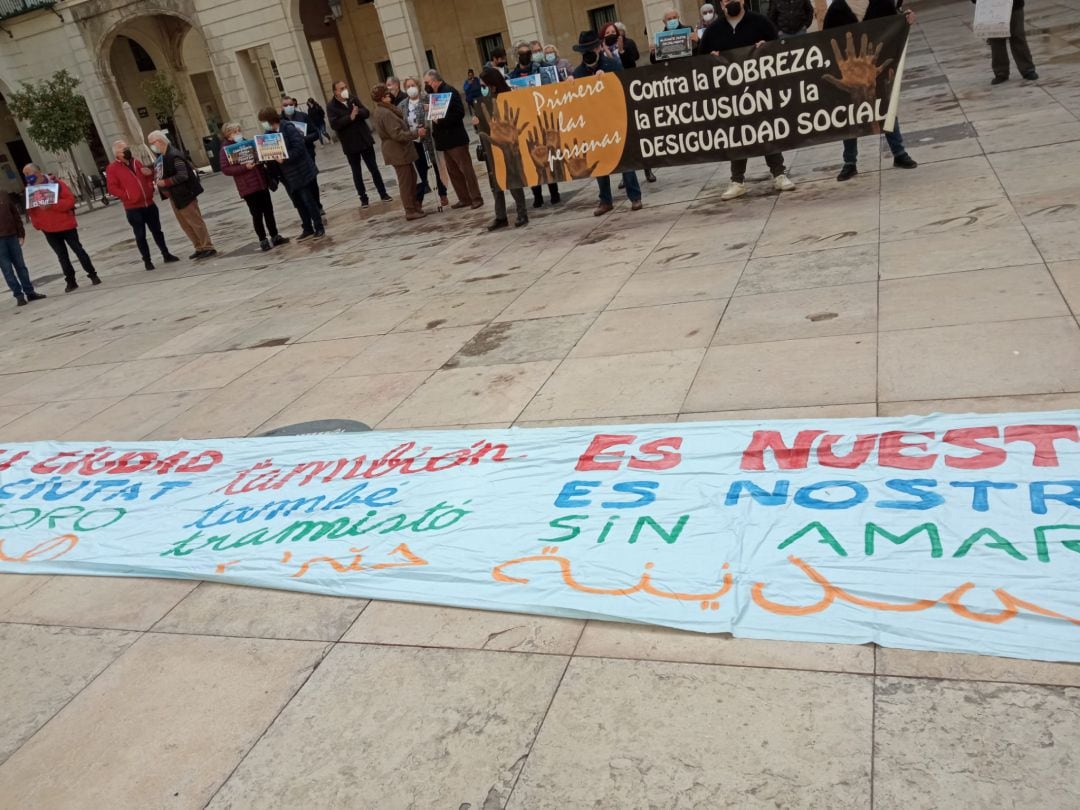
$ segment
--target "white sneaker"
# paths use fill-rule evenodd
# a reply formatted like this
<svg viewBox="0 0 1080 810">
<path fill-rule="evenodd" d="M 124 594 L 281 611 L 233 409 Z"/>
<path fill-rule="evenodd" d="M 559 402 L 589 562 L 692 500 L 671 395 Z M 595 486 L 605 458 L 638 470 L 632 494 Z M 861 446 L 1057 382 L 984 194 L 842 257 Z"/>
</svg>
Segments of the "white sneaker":
<svg viewBox="0 0 1080 810">
<path fill-rule="evenodd" d="M 731 182 L 728 188 L 721 196 L 721 200 L 727 201 L 735 199 L 746 194 L 746 189 L 744 183 L 735 182 Z"/>
<path fill-rule="evenodd" d="M 782 174 L 774 177 L 774 186 L 779 191 L 789 191 L 795 189 L 795 184 L 788 178 L 786 174 Z"/>
</svg>

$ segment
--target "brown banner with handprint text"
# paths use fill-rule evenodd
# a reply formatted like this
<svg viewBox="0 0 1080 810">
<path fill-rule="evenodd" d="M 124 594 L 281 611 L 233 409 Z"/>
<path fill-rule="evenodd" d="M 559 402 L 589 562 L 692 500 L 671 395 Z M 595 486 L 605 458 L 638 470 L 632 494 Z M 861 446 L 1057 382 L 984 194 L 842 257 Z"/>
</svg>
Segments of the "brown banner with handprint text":
<svg viewBox="0 0 1080 810">
<path fill-rule="evenodd" d="M 718 56 L 698 56 L 591 78 L 511 91 L 482 106 L 480 129 L 489 167 L 501 188 L 507 189 L 657 167 L 746 158 L 803 146 L 880 133 L 885 119 L 909 29 L 903 17 L 895 16 L 722 53 Z"/>
</svg>

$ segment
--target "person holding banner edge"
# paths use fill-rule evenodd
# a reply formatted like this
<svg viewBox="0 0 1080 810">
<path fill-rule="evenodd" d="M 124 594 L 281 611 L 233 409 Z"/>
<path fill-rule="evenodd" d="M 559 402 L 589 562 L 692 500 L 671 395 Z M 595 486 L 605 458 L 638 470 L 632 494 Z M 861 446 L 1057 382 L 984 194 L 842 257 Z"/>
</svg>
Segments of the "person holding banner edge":
<svg viewBox="0 0 1080 810">
<path fill-rule="evenodd" d="M 578 44 L 572 47 L 574 51 L 582 54 L 582 63 L 575 68 L 572 75 L 573 79 L 589 78 L 602 75 L 606 72 L 622 72 L 622 62 L 604 54 L 604 44 L 595 31 L 584 31 L 579 34 Z M 599 193 L 598 205 L 594 211 L 594 216 L 603 216 L 614 209 L 610 176 L 597 177 Z M 622 173 L 622 184 L 631 203 L 632 211 L 642 209 L 641 188 L 634 170 Z"/>
<path fill-rule="evenodd" d="M 487 230 L 494 231 L 508 226 L 506 199 L 506 192 L 499 188 L 496 181 L 494 166 L 494 150 L 498 146 L 493 143 L 492 122 L 488 120 L 487 131 L 480 130 L 480 136 L 484 145 L 488 166 L 488 176 L 494 200 L 495 219 Z M 501 71 L 494 67 L 485 67 L 480 74 L 481 85 L 488 90 L 487 95 L 495 105 L 498 95 L 512 91 Z M 515 228 L 528 224 L 528 213 L 523 188 L 513 187 L 508 190 L 515 203 L 516 215 Z M 506 166 L 508 180 L 511 173 L 510 151 L 506 150 L 506 142 L 502 141 L 502 150 Z M 478 117 L 472 117 L 473 127 L 479 127 L 480 121 Z M 480 114 L 487 116 L 487 108 L 481 106 Z"/>
<path fill-rule="evenodd" d="M 892 130 L 884 133 L 886 141 L 894 158 L 893 167 L 904 169 L 914 169 L 919 164 L 907 153 L 897 120 Z M 845 0 L 834 0 L 826 13 L 822 26 L 823 30 L 859 23 L 858 19 Z M 864 15 L 864 21 L 902 13 L 909 25 L 914 24 L 915 18 L 914 12 L 910 10 L 901 12 L 895 0 L 871 0 Z M 858 140 L 855 138 L 843 139 L 843 165 L 836 181 L 844 182 L 857 175 Z M 832 77 L 826 77 L 827 81 L 836 82 Z M 842 59 L 837 55 L 838 63 Z"/>
<path fill-rule="evenodd" d="M 718 56 L 721 52 L 739 48 L 758 47 L 778 39 L 777 31 L 766 17 L 753 11 L 747 11 L 741 0 L 721 0 L 724 18 L 718 20 L 708 27 L 700 42 L 700 53 Z M 733 200 L 746 194 L 745 179 L 747 158 L 731 160 L 731 183 L 721 196 L 722 201 Z M 795 188 L 795 184 L 787 177 L 783 154 L 779 152 L 766 152 L 765 159 L 774 180 L 774 187 L 779 191 L 788 191 Z"/>
</svg>

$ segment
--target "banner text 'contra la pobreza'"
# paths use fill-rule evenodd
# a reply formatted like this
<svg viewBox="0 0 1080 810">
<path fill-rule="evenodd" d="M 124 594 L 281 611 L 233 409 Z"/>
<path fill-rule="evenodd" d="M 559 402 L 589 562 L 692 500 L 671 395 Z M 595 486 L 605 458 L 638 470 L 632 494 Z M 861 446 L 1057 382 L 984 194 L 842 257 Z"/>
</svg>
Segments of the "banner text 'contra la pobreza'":
<svg viewBox="0 0 1080 810">
<path fill-rule="evenodd" d="M 488 431 L 434 431 L 96 446 L 41 443 L 0 446 L 0 574 L 77 574 L 187 578 L 321 593 L 644 623 L 757 638 L 860 643 L 1080 662 L 1080 411 L 1056 413 L 851 420 L 694 423 Z"/>
<path fill-rule="evenodd" d="M 909 26 L 903 17 L 895 16 L 714 55 L 689 57 L 587 79 L 515 90 L 480 105 L 479 125 L 486 148 L 488 167 L 500 188 L 507 189 L 657 167 L 729 160 L 881 132 L 898 85 Z"/>
</svg>

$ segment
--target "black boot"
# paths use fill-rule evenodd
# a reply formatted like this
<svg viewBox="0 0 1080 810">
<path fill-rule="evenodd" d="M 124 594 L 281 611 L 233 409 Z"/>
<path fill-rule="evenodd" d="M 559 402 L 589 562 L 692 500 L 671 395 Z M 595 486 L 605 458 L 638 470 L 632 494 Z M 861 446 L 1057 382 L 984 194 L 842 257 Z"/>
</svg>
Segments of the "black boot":
<svg viewBox="0 0 1080 810">
<path fill-rule="evenodd" d="M 493 231 L 508 227 L 509 223 L 507 219 L 503 218 L 504 219 L 495 219 L 492 224 L 488 226 L 487 231 Z"/>
<path fill-rule="evenodd" d="M 163 263 L 175 263 L 180 261 L 179 257 L 176 256 L 170 253 L 163 253 Z"/>
<path fill-rule="evenodd" d="M 43 300 L 48 297 L 44 294 L 32 292 L 27 295 L 27 300 L 32 302 L 33 301 Z"/>
<path fill-rule="evenodd" d="M 858 174 L 856 163 L 844 163 L 840 172 L 837 177 L 837 181 L 846 181 L 852 178 Z"/>
<path fill-rule="evenodd" d="M 527 214 L 523 213 L 519 213 L 514 224 L 515 228 L 519 228 L 527 225 L 529 220 Z"/>
<path fill-rule="evenodd" d="M 274 247 L 289 243 L 290 239 L 282 236 L 279 234 L 275 234 L 271 239 L 271 243 Z"/>
<path fill-rule="evenodd" d="M 155 269 L 153 262 L 149 259 L 144 259 L 144 267 L 146 271 L 151 271 Z"/>
<path fill-rule="evenodd" d="M 543 207 L 543 196 L 541 190 L 535 190 L 534 193 L 533 208 L 539 208 Z"/>
<path fill-rule="evenodd" d="M 16 297 L 16 303 L 17 307 L 22 307 L 27 305 L 27 299 L 20 295 Z"/>
<path fill-rule="evenodd" d="M 90 279 L 92 286 L 96 286 L 101 284 L 101 280 L 97 274 L 93 273 L 88 275 Z"/>
</svg>

